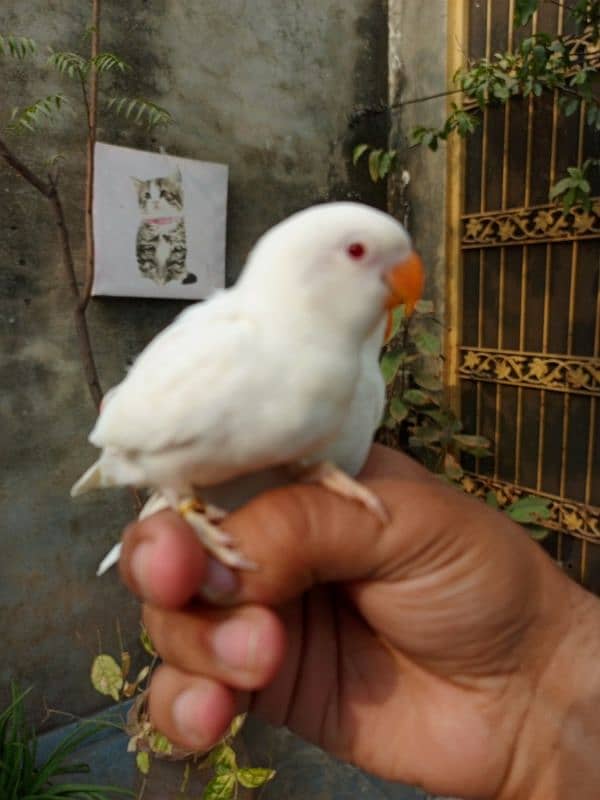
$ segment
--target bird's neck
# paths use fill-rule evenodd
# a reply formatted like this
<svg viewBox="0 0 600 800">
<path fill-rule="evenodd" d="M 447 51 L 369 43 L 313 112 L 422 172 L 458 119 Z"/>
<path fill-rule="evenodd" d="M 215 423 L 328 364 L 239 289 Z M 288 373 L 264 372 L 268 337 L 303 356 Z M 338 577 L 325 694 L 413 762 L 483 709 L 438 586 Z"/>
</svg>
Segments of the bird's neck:
<svg viewBox="0 0 600 800">
<path fill-rule="evenodd" d="M 339 277 L 332 271 L 331 277 L 322 273 L 316 278 L 291 282 L 285 271 L 272 270 L 266 273 L 253 269 L 242 276 L 237 286 L 243 305 L 265 321 L 275 336 L 286 331 L 286 338 L 295 330 L 304 342 L 309 338 L 325 339 L 340 348 L 353 350 L 360 348 L 380 322 L 383 315 L 383 296 L 374 295 L 379 291 L 377 285 L 367 283 L 349 290 L 347 286 L 340 284 Z M 372 309 L 382 308 L 381 314 L 373 314 Z"/>
</svg>

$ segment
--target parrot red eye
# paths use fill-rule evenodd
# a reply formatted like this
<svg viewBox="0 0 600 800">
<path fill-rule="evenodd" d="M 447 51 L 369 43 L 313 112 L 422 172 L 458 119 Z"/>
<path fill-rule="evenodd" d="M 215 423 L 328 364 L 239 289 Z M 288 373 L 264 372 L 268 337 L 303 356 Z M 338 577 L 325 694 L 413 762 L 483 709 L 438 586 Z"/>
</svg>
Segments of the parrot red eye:
<svg viewBox="0 0 600 800">
<path fill-rule="evenodd" d="M 361 242 L 357 242 L 352 244 L 348 247 L 347 251 L 350 257 L 356 260 L 362 259 L 366 252 L 365 246 Z"/>
</svg>

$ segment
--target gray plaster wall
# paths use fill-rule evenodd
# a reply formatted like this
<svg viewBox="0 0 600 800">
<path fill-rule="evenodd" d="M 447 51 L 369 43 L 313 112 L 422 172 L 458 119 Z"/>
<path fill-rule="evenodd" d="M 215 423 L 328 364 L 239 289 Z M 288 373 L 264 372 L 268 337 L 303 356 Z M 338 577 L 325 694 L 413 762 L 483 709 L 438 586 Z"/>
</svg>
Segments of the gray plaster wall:
<svg viewBox="0 0 600 800">
<path fill-rule="evenodd" d="M 142 0 L 129 2 L 104 1 L 103 46 L 122 55 L 134 66 L 133 77 L 116 81 L 115 92 L 142 95 L 169 108 L 177 122 L 170 130 L 152 135 L 116 122 L 102 112 L 99 138 L 104 141 L 198 158 L 228 163 L 231 170 L 227 270 L 229 281 L 234 280 L 254 239 L 276 220 L 312 202 L 336 198 L 357 198 L 383 206 L 383 188 L 373 188 L 364 171 L 352 170 L 349 157 L 355 143 L 367 139 L 384 145 L 388 120 L 357 120 L 354 113 L 359 107 L 385 102 L 387 91 L 387 5 L 381 0 Z M 89 685 L 89 664 L 99 648 L 118 653 L 117 620 L 126 644 L 133 647 L 138 627 L 138 608 L 112 574 L 100 580 L 94 577 L 95 567 L 133 514 L 129 495 L 115 492 L 70 501 L 68 488 L 94 455 L 85 438 L 96 416 L 84 385 L 55 228 L 47 202 L 5 165 L 0 163 L 0 379 L 1 383 L 0 604 L 1 635 L 0 688 L 4 691 L 12 678 L 37 687 L 31 706 L 39 708 L 42 696 L 49 706 L 82 715 L 103 705 Z M 105 298 L 93 301 L 89 313 L 94 351 L 104 388 L 120 380 L 127 362 L 180 310 L 178 303 Z M 65 157 L 61 185 L 79 270 L 83 253 L 82 204 L 84 175 L 82 121 L 80 112 L 39 136 L 10 137 L 11 146 L 29 163 L 42 171 L 45 158 L 60 151 Z M 58 49 L 73 50 L 81 46 L 90 4 L 66 0 L 7 0 L 0 11 L 0 32 L 29 35 Z M 75 86 L 42 68 L 1 60 L 0 117 L 6 122 L 11 108 L 60 89 L 75 96 Z"/>
<path fill-rule="evenodd" d="M 448 3 L 444 0 L 389 0 L 389 97 L 391 109 L 390 146 L 399 149 L 398 169 L 389 181 L 389 209 L 405 220 L 427 267 L 427 296 L 434 300 L 438 318 L 445 318 L 445 288 L 447 264 L 446 241 L 446 201 L 447 167 L 445 145 L 434 153 L 424 146 L 411 147 L 410 133 L 418 125 L 441 127 L 446 117 L 447 97 L 430 97 L 444 92 L 448 88 L 447 67 Z M 409 183 L 403 186 L 402 174 L 405 170 Z"/>
</svg>

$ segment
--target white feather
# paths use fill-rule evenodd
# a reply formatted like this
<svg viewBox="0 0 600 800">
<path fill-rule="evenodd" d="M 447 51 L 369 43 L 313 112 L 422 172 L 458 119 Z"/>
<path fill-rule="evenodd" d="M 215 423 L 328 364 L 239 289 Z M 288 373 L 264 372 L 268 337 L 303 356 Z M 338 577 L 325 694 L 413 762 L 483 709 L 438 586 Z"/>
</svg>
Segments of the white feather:
<svg viewBox="0 0 600 800">
<path fill-rule="evenodd" d="M 73 487 L 76 493 L 100 486 L 134 484 L 181 495 L 198 486 L 207 501 L 231 507 L 215 498 L 242 476 L 247 476 L 244 494 L 286 479 L 283 467 L 329 459 L 354 476 L 363 464 L 382 411 L 384 389 L 377 362 L 383 331 L 384 269 L 408 256 L 411 242 L 399 223 L 382 213 L 354 203 L 322 205 L 296 215 L 269 232 L 257 245 L 238 285 L 188 309 L 145 349 L 122 382 L 112 392 L 89 439 L 103 451 L 98 463 Z M 356 264 L 347 257 L 347 245 L 357 240 L 366 243 L 369 263 Z M 219 487 L 206 495 L 206 488 Z"/>
</svg>

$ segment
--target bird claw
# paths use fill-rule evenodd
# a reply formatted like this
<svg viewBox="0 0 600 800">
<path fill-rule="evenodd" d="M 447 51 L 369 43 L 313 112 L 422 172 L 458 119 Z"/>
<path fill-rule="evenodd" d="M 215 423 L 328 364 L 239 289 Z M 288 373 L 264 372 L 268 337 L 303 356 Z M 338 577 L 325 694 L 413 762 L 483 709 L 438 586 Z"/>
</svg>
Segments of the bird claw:
<svg viewBox="0 0 600 800">
<path fill-rule="evenodd" d="M 97 569 L 96 576 L 100 577 L 103 575 L 116 564 L 117 564 L 120 558 L 122 547 L 122 543 L 118 542 L 103 559 Z"/>
<path fill-rule="evenodd" d="M 194 530 L 206 550 L 210 553 L 219 561 L 227 566 L 238 569 L 251 570 L 257 569 L 257 565 L 248 559 L 234 547 L 235 539 L 231 535 L 214 524 L 215 516 L 211 514 L 211 510 L 218 512 L 217 521 L 221 520 L 227 514 L 219 509 L 194 502 L 183 502 L 178 507 L 178 511 Z"/>
<path fill-rule="evenodd" d="M 374 515 L 383 524 L 388 524 L 390 520 L 390 515 L 382 501 L 375 493 L 329 462 L 323 462 L 308 469 L 300 478 L 303 482 L 320 484 L 331 491 L 348 499 L 358 502 Z"/>
</svg>

